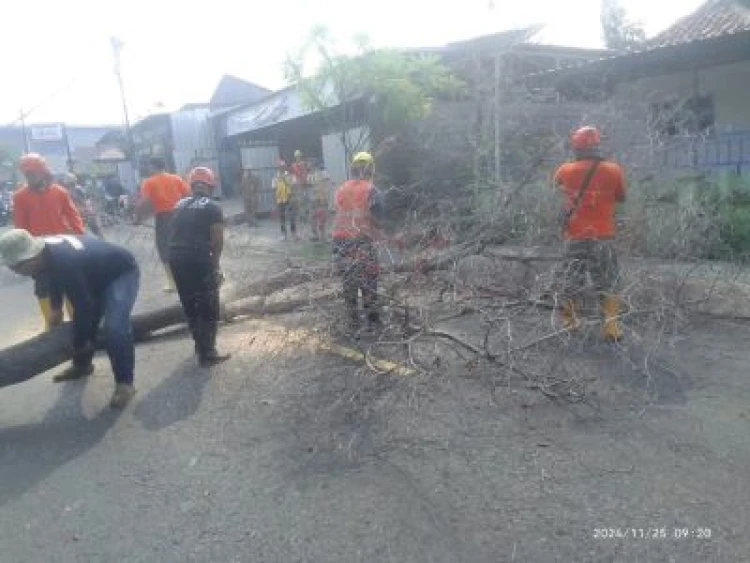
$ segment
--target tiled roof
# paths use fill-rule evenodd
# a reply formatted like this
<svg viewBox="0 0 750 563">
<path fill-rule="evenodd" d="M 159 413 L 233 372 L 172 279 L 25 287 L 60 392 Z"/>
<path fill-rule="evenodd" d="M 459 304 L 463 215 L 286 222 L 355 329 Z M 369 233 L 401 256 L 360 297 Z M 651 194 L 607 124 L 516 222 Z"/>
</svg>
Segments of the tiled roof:
<svg viewBox="0 0 750 563">
<path fill-rule="evenodd" d="M 691 14 L 682 18 L 669 28 L 648 41 L 648 49 L 671 46 L 726 36 L 750 31 L 750 9 L 743 7 L 739 0 L 709 0 Z"/>
</svg>

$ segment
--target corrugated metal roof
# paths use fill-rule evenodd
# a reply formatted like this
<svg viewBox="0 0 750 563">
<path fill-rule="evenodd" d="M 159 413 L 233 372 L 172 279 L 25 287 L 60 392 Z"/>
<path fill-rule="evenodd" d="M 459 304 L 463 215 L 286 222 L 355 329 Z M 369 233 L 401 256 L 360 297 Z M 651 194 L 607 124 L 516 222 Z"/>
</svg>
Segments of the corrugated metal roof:
<svg viewBox="0 0 750 563">
<path fill-rule="evenodd" d="M 722 37 L 729 35 L 750 31 L 750 9 L 743 7 L 738 0 L 709 0 L 693 13 L 679 20 L 669 28 L 648 41 L 648 48 L 652 49 L 677 45 Z"/>
</svg>

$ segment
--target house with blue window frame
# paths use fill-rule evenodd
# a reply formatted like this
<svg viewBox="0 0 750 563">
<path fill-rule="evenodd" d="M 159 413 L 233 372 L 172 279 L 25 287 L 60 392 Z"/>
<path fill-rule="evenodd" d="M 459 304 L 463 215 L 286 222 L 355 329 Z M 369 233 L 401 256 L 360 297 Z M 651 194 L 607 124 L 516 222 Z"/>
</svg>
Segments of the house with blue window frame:
<svg viewBox="0 0 750 563">
<path fill-rule="evenodd" d="M 593 110 L 581 120 L 595 116 L 607 123 L 606 110 L 621 111 L 619 124 L 613 115 L 611 121 L 620 134 L 616 147 L 629 153 L 622 159 L 644 167 L 730 172 L 750 177 L 750 2 L 743 0 L 708 0 L 694 12 L 651 39 L 638 51 L 614 55 L 574 67 L 535 75 L 531 81 L 554 87 L 564 99 L 585 101 L 599 107 L 599 111 Z M 631 106 L 630 112 L 621 108 Z"/>
</svg>

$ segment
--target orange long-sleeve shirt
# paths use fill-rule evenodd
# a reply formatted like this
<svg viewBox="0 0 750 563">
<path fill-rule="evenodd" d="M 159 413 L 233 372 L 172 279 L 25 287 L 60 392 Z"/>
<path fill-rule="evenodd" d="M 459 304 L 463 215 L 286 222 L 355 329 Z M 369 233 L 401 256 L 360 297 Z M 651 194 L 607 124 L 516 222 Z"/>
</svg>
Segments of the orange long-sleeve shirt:
<svg viewBox="0 0 750 563">
<path fill-rule="evenodd" d="M 33 236 L 45 236 L 65 234 L 84 234 L 84 227 L 82 219 L 69 194 L 64 188 L 56 184 L 52 184 L 47 188 L 40 191 L 25 186 L 14 193 L 14 223 L 16 228 L 25 229 Z"/>
<path fill-rule="evenodd" d="M 627 187 L 624 171 L 621 166 L 613 162 L 603 161 L 596 170 L 578 208 L 569 219 L 565 234 L 565 239 L 572 240 L 606 239 L 615 237 L 616 229 L 615 214 L 617 203 L 625 200 Z M 555 174 L 555 181 L 566 197 L 566 210 L 573 208 L 585 178 L 594 161 L 588 160 L 580 160 L 562 165 Z"/>
<path fill-rule="evenodd" d="M 190 196 L 191 190 L 187 183 L 180 177 L 176 175 L 164 172 L 153 175 L 143 182 L 141 192 L 142 198 L 150 202 L 156 214 L 172 211 L 180 200 Z"/>
</svg>

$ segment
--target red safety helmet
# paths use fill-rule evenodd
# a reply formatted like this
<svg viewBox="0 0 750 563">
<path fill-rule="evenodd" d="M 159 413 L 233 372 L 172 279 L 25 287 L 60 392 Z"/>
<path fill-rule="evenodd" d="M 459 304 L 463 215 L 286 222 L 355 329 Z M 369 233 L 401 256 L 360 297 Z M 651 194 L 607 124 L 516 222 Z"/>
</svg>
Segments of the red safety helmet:
<svg viewBox="0 0 750 563">
<path fill-rule="evenodd" d="M 215 188 L 217 184 L 215 175 L 213 171 L 206 167 L 194 167 L 189 174 L 188 181 L 191 186 L 195 183 L 202 183 L 214 188 Z"/>
<path fill-rule="evenodd" d="M 48 165 L 44 157 L 36 153 L 27 153 L 21 157 L 19 164 L 19 168 L 23 174 L 33 173 L 44 174 L 52 177 L 52 175 Z"/>
<path fill-rule="evenodd" d="M 596 127 L 588 126 L 577 129 L 571 136 L 571 144 L 574 150 L 581 151 L 590 150 L 598 147 L 601 143 L 601 136 L 599 131 Z"/>
<path fill-rule="evenodd" d="M 277 162 L 277 167 L 280 168 L 285 169 L 287 168 L 287 164 L 285 160 L 281 159 L 280 158 Z"/>
</svg>

